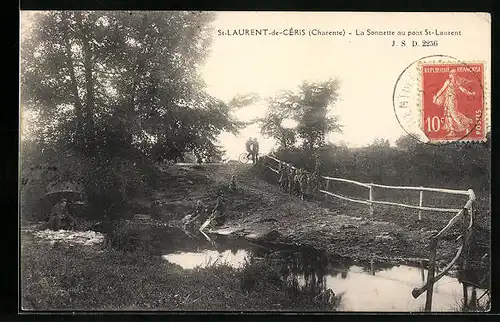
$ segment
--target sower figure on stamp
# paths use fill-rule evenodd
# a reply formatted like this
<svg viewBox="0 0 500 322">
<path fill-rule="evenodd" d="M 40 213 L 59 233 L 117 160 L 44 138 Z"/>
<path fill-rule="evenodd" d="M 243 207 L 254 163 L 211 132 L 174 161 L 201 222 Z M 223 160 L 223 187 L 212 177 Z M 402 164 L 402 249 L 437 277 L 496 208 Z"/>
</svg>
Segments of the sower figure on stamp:
<svg viewBox="0 0 500 322">
<path fill-rule="evenodd" d="M 447 80 L 445 82 L 441 88 L 433 98 L 434 103 L 444 108 L 444 128 L 448 131 L 447 136 L 453 136 L 456 132 L 460 133 L 469 130 L 474 121 L 458 111 L 458 96 L 457 89 L 466 94 L 471 96 L 476 94 L 466 89 L 462 85 L 472 82 L 455 74 L 457 70 L 452 69 Z"/>
</svg>

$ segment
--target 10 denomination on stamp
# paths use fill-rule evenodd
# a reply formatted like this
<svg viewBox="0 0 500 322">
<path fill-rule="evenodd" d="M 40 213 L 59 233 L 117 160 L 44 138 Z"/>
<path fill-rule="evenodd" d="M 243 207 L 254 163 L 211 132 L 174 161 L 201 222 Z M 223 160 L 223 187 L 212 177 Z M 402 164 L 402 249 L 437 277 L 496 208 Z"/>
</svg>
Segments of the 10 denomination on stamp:
<svg viewBox="0 0 500 322">
<path fill-rule="evenodd" d="M 455 141 L 459 140 L 476 141 L 484 140 L 485 136 L 484 121 L 484 107 L 483 90 L 484 68 L 483 64 L 465 64 L 461 63 L 447 64 L 440 63 L 436 64 L 421 64 L 422 94 L 422 110 L 421 129 L 430 141 Z"/>
</svg>

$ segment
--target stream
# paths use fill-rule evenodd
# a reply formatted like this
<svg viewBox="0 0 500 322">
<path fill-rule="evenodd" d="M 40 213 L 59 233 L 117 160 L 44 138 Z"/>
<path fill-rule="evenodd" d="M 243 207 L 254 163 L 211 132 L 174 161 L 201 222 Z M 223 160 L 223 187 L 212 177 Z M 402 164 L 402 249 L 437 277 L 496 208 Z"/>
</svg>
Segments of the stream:
<svg viewBox="0 0 500 322">
<path fill-rule="evenodd" d="M 165 260 L 178 265 L 185 269 L 192 269 L 218 263 L 223 263 L 239 269 L 248 261 L 270 259 L 278 262 L 281 267 L 280 273 L 283 280 L 294 281 L 297 288 L 301 290 L 316 288 L 320 291 L 331 289 L 339 300 L 335 303 L 337 311 L 424 311 L 426 292 L 416 299 L 411 296 L 412 288 L 421 286 L 425 281 L 427 272 L 425 268 L 379 262 L 362 262 L 328 256 L 324 253 L 316 250 L 289 246 L 252 243 L 244 239 L 218 235 L 186 234 L 181 230 L 174 230 L 167 232 L 169 242 L 163 243 L 158 254 Z M 445 276 L 434 285 L 432 310 L 437 312 L 454 311 L 463 311 L 463 286 L 456 277 Z M 486 290 L 467 286 L 467 298 L 480 297 Z M 486 300 L 486 296 L 481 299 L 480 304 Z"/>
</svg>

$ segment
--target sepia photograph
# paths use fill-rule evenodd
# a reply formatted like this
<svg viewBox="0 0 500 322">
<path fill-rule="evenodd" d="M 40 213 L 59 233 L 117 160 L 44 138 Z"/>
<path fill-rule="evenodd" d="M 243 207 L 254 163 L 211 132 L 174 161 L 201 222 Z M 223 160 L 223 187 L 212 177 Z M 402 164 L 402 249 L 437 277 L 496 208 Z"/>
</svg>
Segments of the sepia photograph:
<svg viewBox="0 0 500 322">
<path fill-rule="evenodd" d="M 20 93 L 19 118 L 19 311 L 24 313 L 128 311 L 159 312 L 457 312 L 489 312 L 491 308 L 491 15 L 487 13 L 181 11 L 84 11 L 20 11 L 19 52 Z"/>
</svg>

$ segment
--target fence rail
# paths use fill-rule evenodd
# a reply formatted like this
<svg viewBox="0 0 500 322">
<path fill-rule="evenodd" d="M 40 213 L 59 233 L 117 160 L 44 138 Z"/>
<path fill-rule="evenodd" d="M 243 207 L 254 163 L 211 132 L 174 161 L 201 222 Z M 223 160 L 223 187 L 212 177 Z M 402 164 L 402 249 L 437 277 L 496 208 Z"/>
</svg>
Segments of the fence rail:
<svg viewBox="0 0 500 322">
<path fill-rule="evenodd" d="M 328 180 L 343 182 L 351 183 L 357 185 L 369 188 L 370 186 L 370 184 L 360 182 L 352 180 L 340 178 L 336 178 L 323 176 L 322 178 Z"/>
<path fill-rule="evenodd" d="M 450 194 L 467 195 L 471 194 L 469 190 L 460 190 L 448 189 L 438 188 L 422 187 L 400 186 L 392 186 L 376 184 L 371 184 L 372 186 L 377 187 L 388 189 L 407 190 L 421 191 L 438 192 Z"/>
<path fill-rule="evenodd" d="M 430 312 L 432 304 L 433 285 L 445 275 L 458 261 L 462 255 L 462 269 L 465 269 L 467 250 L 469 246 L 469 237 L 472 231 L 473 219 L 473 204 L 476 198 L 473 189 L 463 190 L 423 187 L 399 186 L 392 186 L 370 183 L 365 183 L 347 179 L 326 176 L 322 176 L 326 181 L 325 189 L 318 189 L 319 192 L 326 196 L 332 196 L 342 200 L 368 205 L 370 208 L 370 214 L 373 215 L 373 205 L 378 204 L 419 210 L 418 217 L 420 221 L 422 219 L 421 215 L 423 210 L 441 212 L 456 213 L 442 229 L 431 238 L 428 271 L 426 283 L 420 287 L 414 288 L 412 292 L 413 297 L 416 298 L 427 291 L 426 299 L 425 310 Z M 461 218 L 464 222 L 464 227 L 461 234 L 457 239 L 457 241 L 461 240 L 462 244 L 458 249 L 455 256 L 443 270 L 435 277 L 437 244 L 444 234 L 450 230 Z M 443 208 L 428 206 L 423 206 L 423 191 L 430 192 L 435 192 L 469 196 L 468 200 L 462 209 L 448 208 Z M 402 190 L 419 191 L 419 206 L 400 203 L 384 201 L 376 201 L 373 197 L 373 187 L 388 189 Z M 330 181 L 336 181 L 349 183 L 367 188 L 369 189 L 369 196 L 367 200 L 354 199 L 328 191 Z M 275 161 L 280 165 L 284 164 L 294 169 L 298 168 L 294 166 L 267 154 L 268 158 Z M 266 166 L 275 173 L 279 173 L 279 171 L 270 166 Z"/>
<path fill-rule="evenodd" d="M 370 213 L 373 213 L 373 205 L 376 204 L 401 207 L 406 208 L 419 210 L 418 217 L 420 221 L 422 218 L 422 211 L 431 211 L 440 212 L 457 213 L 461 209 L 453 208 L 447 208 L 428 206 L 423 206 L 423 191 L 432 192 L 437 192 L 449 194 L 466 195 L 470 197 L 473 193 L 472 189 L 466 190 L 460 190 L 440 188 L 401 186 L 393 186 L 370 183 L 366 183 L 348 179 L 326 176 L 320 177 L 326 180 L 326 185 L 325 189 L 320 189 L 318 192 L 344 200 L 365 204 L 370 206 Z M 420 191 L 419 205 L 414 205 L 384 201 L 377 201 L 373 199 L 373 189 L 374 187 L 387 189 Z M 328 190 L 329 186 L 329 181 L 335 181 L 349 183 L 367 188 L 369 189 L 369 197 L 365 200 L 356 199 L 329 192 Z M 284 164 L 294 169 L 298 169 L 291 164 L 268 155 L 268 158 L 280 164 Z M 280 171 L 270 166 L 266 166 L 272 171 L 278 173 Z"/>
<path fill-rule="evenodd" d="M 353 199 L 340 195 L 335 194 L 328 191 L 320 190 L 318 191 L 325 194 L 333 196 L 338 198 L 341 199 L 353 202 L 365 204 L 369 205 L 371 203 L 368 201 L 356 199 Z"/>
<path fill-rule="evenodd" d="M 440 212 L 444 212 L 455 213 L 461 210 L 460 209 L 448 208 L 427 207 L 410 205 L 398 203 L 383 201 L 378 201 L 372 200 L 371 203 L 376 204 L 386 205 L 402 207 L 412 209 L 422 210 Z"/>
</svg>

